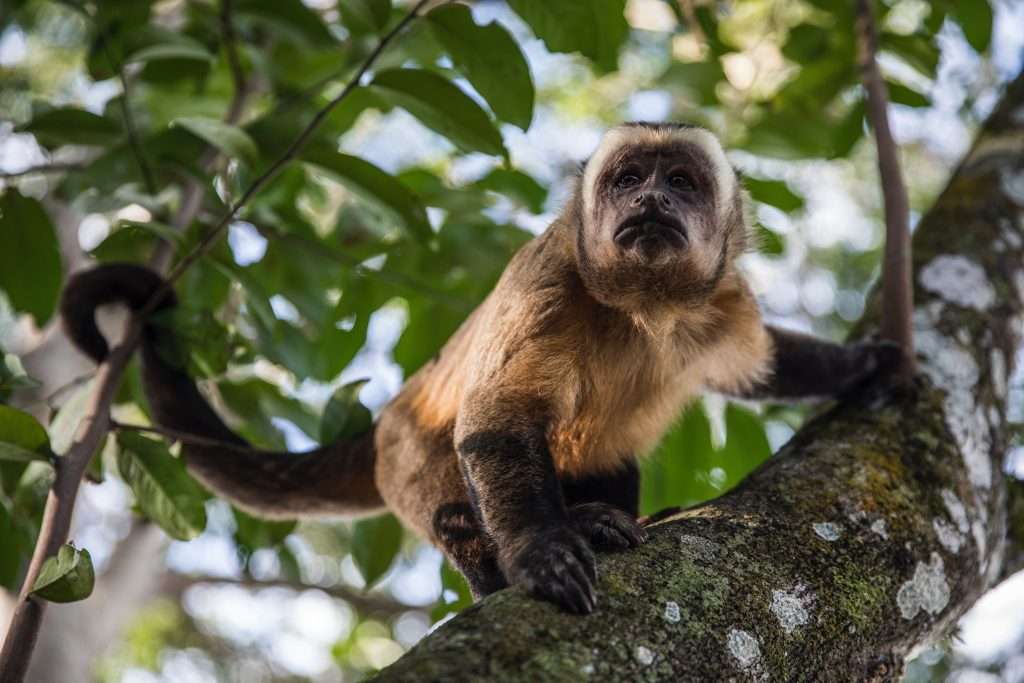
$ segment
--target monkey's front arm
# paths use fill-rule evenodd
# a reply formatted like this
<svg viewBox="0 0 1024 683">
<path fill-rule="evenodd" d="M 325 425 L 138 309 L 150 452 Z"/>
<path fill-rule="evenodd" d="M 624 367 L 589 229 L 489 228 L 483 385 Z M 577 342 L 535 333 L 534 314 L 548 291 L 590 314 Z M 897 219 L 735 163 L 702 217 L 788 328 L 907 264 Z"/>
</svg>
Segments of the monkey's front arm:
<svg viewBox="0 0 1024 683">
<path fill-rule="evenodd" d="M 846 394 L 877 376 L 883 376 L 893 371 L 899 364 L 902 351 L 897 345 L 887 342 L 868 342 L 843 345 L 768 325 L 766 329 L 771 338 L 773 351 L 769 374 L 763 379 L 739 391 L 726 392 L 752 399 L 794 399 L 836 396 Z"/>
<path fill-rule="evenodd" d="M 498 566 L 509 583 L 521 586 L 533 595 L 553 602 L 574 613 L 590 613 L 595 607 L 596 562 L 591 546 L 619 548 L 638 545 L 647 537 L 632 514 L 601 500 L 581 501 L 567 508 L 547 442 L 545 412 L 538 402 L 498 395 L 485 398 L 479 394 L 467 401 L 457 434 L 457 452 L 473 506 L 496 548 Z"/>
</svg>

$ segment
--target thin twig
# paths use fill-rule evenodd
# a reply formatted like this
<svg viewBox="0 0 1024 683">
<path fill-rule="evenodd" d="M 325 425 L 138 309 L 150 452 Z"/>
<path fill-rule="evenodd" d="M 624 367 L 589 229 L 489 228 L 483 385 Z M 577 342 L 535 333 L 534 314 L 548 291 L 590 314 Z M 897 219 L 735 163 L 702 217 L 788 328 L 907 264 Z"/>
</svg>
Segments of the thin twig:
<svg viewBox="0 0 1024 683">
<path fill-rule="evenodd" d="M 15 179 L 34 174 L 47 174 L 78 170 L 85 168 L 87 164 L 80 162 L 53 162 L 29 167 L 20 171 L 10 172 L 0 172 L 0 180 L 8 180 Z"/>
<path fill-rule="evenodd" d="M 153 434 L 163 436 L 169 439 L 193 445 L 210 447 L 247 452 L 252 452 L 252 447 L 204 437 L 158 426 L 131 425 L 111 419 L 109 423 L 110 429 L 120 431 L 128 431 Z"/>
<path fill-rule="evenodd" d="M 885 249 L 882 273 L 883 287 L 883 308 L 881 318 L 881 338 L 900 344 L 904 352 L 904 361 L 900 373 L 900 379 L 907 383 L 915 373 L 912 324 L 913 294 L 911 267 L 911 244 L 909 226 L 909 202 L 901 173 L 898 152 L 888 121 L 888 91 L 876 60 L 878 38 L 870 0 L 857 0 L 857 29 L 859 56 L 863 85 L 866 92 L 868 117 L 875 135 L 886 227 Z"/>
<path fill-rule="evenodd" d="M 235 586 L 253 590 L 269 588 L 283 588 L 295 591 L 319 590 L 330 596 L 347 602 L 363 615 L 378 614 L 393 616 L 423 608 L 404 604 L 379 593 L 367 593 L 342 585 L 324 586 L 283 579 L 257 579 L 250 577 L 239 577 L 192 576 L 174 573 L 169 573 L 163 587 L 164 593 L 181 594 L 187 589 L 199 585 L 226 586 Z"/>
<path fill-rule="evenodd" d="M 688 26 L 695 39 L 702 48 L 708 45 L 707 38 L 699 21 L 696 13 L 694 0 L 677 0 L 680 11 L 685 18 Z"/>
<path fill-rule="evenodd" d="M 120 106 L 130 145 L 148 194 L 153 195 L 157 194 L 157 186 L 151 169 L 146 158 L 130 107 L 130 89 L 129 80 L 126 75 L 123 63 L 115 61 L 109 47 L 107 39 L 104 34 L 100 40 L 105 57 L 111 69 L 117 74 L 122 87 L 122 96 L 120 100 Z"/>
<path fill-rule="evenodd" d="M 221 10 L 219 18 L 222 42 L 234 86 L 234 94 L 225 116 L 225 120 L 236 122 L 240 119 L 248 89 L 248 82 L 242 66 L 237 47 L 237 38 L 232 20 L 233 0 L 221 0 Z"/>
<path fill-rule="evenodd" d="M 66 392 L 77 388 L 91 380 L 95 375 L 95 370 L 77 376 L 60 386 L 56 388 L 49 394 L 36 403 L 43 403 L 52 408 L 59 397 Z"/>
<path fill-rule="evenodd" d="M 320 126 L 328 114 L 356 88 L 364 75 L 391 41 L 418 15 L 420 9 L 431 0 L 420 0 L 391 31 L 386 34 L 363 62 L 351 79 L 337 96 L 317 112 L 312 120 L 290 145 L 284 154 L 250 184 L 214 227 L 206 233 L 196 246 L 178 262 L 165 279 L 163 286 L 158 289 L 141 312 L 143 316 L 152 312 L 165 295 L 186 270 L 208 250 L 241 209 L 257 193 L 261 190 L 291 161 L 295 158 Z"/>
</svg>

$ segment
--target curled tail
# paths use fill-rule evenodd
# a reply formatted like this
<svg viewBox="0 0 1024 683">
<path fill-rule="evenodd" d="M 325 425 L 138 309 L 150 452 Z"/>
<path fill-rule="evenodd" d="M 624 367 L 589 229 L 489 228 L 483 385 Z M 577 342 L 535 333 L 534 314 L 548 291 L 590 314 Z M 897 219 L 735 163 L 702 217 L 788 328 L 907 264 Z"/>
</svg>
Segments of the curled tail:
<svg viewBox="0 0 1024 683">
<path fill-rule="evenodd" d="M 260 516 L 284 518 L 308 515 L 347 515 L 371 512 L 384 505 L 374 482 L 374 429 L 353 439 L 339 441 L 305 453 L 270 452 L 254 448 L 227 427 L 198 390 L 193 380 L 181 369 L 168 362 L 164 351 L 173 339 L 167 339 L 168 329 L 149 324 L 144 327 L 141 341 L 143 385 L 156 422 L 160 427 L 219 442 L 222 446 L 182 442 L 182 453 L 189 471 L 212 490 L 242 508 Z M 66 332 L 75 345 L 97 362 L 104 361 L 110 349 L 95 321 L 95 308 L 104 304 L 119 302 L 138 312 L 163 283 L 160 274 L 137 264 L 113 263 L 76 274 L 67 283 L 61 303 L 61 314 Z M 173 307 L 177 300 L 171 291 L 162 300 L 156 310 Z"/>
</svg>

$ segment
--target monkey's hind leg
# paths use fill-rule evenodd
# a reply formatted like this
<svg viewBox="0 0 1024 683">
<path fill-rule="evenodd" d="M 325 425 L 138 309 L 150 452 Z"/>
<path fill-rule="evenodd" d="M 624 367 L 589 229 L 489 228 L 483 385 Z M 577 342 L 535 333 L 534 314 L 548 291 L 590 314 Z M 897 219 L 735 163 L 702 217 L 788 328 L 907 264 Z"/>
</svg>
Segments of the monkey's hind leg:
<svg viewBox="0 0 1024 683">
<path fill-rule="evenodd" d="M 498 565 L 496 545 L 481 524 L 477 515 L 468 502 L 442 504 L 434 514 L 433 529 L 437 541 L 448 559 L 466 579 L 475 599 L 479 599 L 509 585 Z"/>
<path fill-rule="evenodd" d="M 647 538 L 646 532 L 637 521 L 639 494 L 639 471 L 635 462 L 630 462 L 622 469 L 614 473 L 594 475 L 562 481 L 563 493 L 573 527 L 587 539 L 594 548 L 605 550 L 625 549 L 637 546 L 645 542 Z"/>
</svg>

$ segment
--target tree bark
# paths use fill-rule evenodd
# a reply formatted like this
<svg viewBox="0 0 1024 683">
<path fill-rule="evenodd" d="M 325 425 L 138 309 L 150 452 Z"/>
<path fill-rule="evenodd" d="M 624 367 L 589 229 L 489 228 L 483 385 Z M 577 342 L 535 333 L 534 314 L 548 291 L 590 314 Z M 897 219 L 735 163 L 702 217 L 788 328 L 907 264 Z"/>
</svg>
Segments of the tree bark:
<svg viewBox="0 0 1024 683">
<path fill-rule="evenodd" d="M 905 661 L 917 647 L 943 634 L 984 591 L 1003 576 L 1006 559 L 1019 555 L 1008 531 L 1008 497 L 1001 466 L 1008 438 L 1006 415 L 1007 379 L 1024 330 L 1024 75 L 1017 77 L 931 211 L 920 222 L 914 241 L 915 306 L 913 323 L 921 374 L 908 390 L 874 390 L 835 405 L 813 419 L 776 455 L 733 491 L 716 500 L 651 525 L 649 542 L 637 550 L 600 558 L 599 607 L 592 616 L 574 617 L 509 588 L 460 613 L 377 676 L 376 681 L 519 681 L 898 680 Z M 876 295 L 858 331 L 864 335 L 877 329 L 880 303 Z"/>
</svg>

